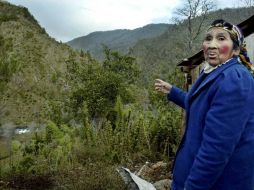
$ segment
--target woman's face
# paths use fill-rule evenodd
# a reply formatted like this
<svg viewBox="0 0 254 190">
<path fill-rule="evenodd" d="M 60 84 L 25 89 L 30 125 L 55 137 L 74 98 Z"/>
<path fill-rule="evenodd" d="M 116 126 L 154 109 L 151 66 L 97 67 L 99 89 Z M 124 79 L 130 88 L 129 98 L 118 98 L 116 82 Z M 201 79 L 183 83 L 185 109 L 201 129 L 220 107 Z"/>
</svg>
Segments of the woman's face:
<svg viewBox="0 0 254 190">
<path fill-rule="evenodd" d="M 230 37 L 229 33 L 221 28 L 214 27 L 209 30 L 208 31 L 205 36 L 205 38 L 203 42 L 203 50 L 205 59 L 210 65 L 215 66 L 223 63 L 234 56 L 235 55 L 239 55 L 239 50 L 233 50 L 233 42 L 231 38 Z"/>
</svg>

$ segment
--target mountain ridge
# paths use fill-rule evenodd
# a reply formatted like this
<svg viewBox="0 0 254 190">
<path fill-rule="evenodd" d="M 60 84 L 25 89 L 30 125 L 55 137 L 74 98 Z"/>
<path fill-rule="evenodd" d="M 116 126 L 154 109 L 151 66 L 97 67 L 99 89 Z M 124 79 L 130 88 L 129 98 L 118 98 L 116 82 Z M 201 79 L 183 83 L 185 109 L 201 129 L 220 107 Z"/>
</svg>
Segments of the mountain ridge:
<svg viewBox="0 0 254 190">
<path fill-rule="evenodd" d="M 162 24 L 149 24 L 132 30 L 128 29 L 120 29 L 105 31 L 96 31 L 89 34 L 88 35 L 79 37 L 67 42 L 70 46 L 76 49 L 81 49 L 85 51 L 87 51 L 91 53 L 91 55 L 99 60 L 103 60 L 103 45 L 107 45 L 106 46 L 114 51 L 118 51 L 122 53 L 128 53 L 129 49 L 130 48 L 139 40 L 152 38 L 162 34 L 165 31 L 171 26 L 170 24 L 166 24 L 160 23 Z"/>
</svg>

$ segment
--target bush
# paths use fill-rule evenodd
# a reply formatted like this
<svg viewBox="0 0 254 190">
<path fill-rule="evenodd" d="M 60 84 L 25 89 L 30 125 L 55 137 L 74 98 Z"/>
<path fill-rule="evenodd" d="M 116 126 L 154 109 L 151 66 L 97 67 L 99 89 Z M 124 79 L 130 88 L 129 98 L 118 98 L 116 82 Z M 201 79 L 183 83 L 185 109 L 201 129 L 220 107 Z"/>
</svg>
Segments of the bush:
<svg viewBox="0 0 254 190">
<path fill-rule="evenodd" d="M 3 14 L 4 13 L 0 14 L 0 22 L 17 21 L 18 19 L 18 17 L 15 13 Z"/>
</svg>

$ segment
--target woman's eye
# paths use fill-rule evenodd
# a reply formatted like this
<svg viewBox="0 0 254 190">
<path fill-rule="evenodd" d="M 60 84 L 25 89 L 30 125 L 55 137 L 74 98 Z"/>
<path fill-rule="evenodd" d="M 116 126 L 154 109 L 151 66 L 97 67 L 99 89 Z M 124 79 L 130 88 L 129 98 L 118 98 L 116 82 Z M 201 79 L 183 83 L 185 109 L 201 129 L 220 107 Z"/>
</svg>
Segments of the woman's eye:
<svg viewBox="0 0 254 190">
<path fill-rule="evenodd" d="M 211 36 L 207 36 L 207 38 L 206 36 L 204 40 L 207 41 L 211 41 L 212 39 L 212 37 Z"/>
<path fill-rule="evenodd" d="M 219 37 L 218 40 L 221 41 L 225 40 L 225 37 Z"/>
</svg>

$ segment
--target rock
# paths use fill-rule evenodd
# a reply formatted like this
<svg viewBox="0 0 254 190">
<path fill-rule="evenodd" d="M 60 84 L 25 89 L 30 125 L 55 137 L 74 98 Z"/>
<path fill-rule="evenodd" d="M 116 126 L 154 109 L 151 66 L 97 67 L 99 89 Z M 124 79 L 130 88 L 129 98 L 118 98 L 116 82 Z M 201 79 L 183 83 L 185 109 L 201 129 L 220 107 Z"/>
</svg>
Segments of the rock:
<svg viewBox="0 0 254 190">
<path fill-rule="evenodd" d="M 130 190 L 139 190 L 138 186 L 137 185 L 133 179 L 131 177 L 128 171 L 126 171 L 122 166 L 121 168 L 117 168 L 117 171 L 120 175 L 127 186 L 127 189 Z"/>
<path fill-rule="evenodd" d="M 153 184 L 156 189 L 157 190 L 168 190 L 171 185 L 172 181 L 169 179 L 164 179 L 159 181 L 158 181 Z"/>
<path fill-rule="evenodd" d="M 155 163 L 157 164 L 152 165 L 152 167 L 151 168 L 155 170 L 160 169 L 166 169 L 167 167 L 167 163 L 165 163 L 161 161 L 159 162 Z"/>
<path fill-rule="evenodd" d="M 117 170 L 123 179 L 124 181 L 127 185 L 127 189 L 130 190 L 156 190 L 156 188 L 150 183 L 149 182 L 142 179 L 133 173 L 128 170 L 130 169 L 125 168 L 121 167 L 123 168 L 118 168 Z"/>
<path fill-rule="evenodd" d="M 137 174 L 137 175 L 146 180 L 151 182 L 155 182 L 164 179 L 170 179 L 170 173 L 169 169 L 170 169 L 168 164 L 164 162 L 161 161 L 154 164 L 148 163 L 148 162 L 144 165 L 141 168 Z"/>
<path fill-rule="evenodd" d="M 150 166 L 149 168 L 149 162 L 146 162 L 146 164 L 142 166 L 140 170 L 138 171 L 136 175 L 148 181 L 151 181 L 151 178 L 153 171 L 151 168 Z"/>
<path fill-rule="evenodd" d="M 146 190 L 150 190 L 150 188 L 160 190 L 168 190 L 171 184 L 170 168 L 168 164 L 162 161 L 161 161 L 154 164 L 147 162 L 141 167 L 139 165 L 140 169 L 136 172 L 132 174 L 128 169 L 124 168 L 118 169 L 118 171 L 127 185 L 128 185 L 128 190 L 142 190 L 142 189 Z"/>
</svg>

